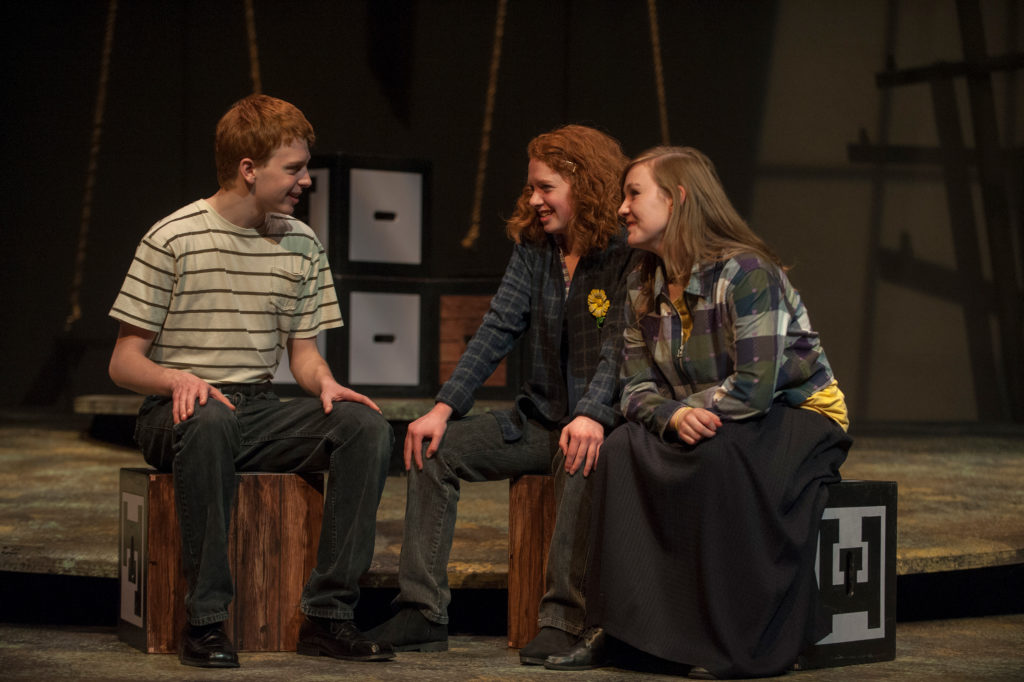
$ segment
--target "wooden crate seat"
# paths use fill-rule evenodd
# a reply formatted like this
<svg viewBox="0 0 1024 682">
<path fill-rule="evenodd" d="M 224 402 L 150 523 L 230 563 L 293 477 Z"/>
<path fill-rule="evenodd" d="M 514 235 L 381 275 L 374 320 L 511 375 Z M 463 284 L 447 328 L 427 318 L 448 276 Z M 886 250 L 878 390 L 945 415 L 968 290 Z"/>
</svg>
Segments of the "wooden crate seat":
<svg viewBox="0 0 1024 682">
<path fill-rule="evenodd" d="M 225 627 L 238 651 L 295 651 L 302 618 L 298 608 L 302 589 L 314 566 L 323 513 L 324 474 L 304 474 L 238 473 L 238 491 L 231 521 L 229 540 L 229 561 L 236 592 Z M 187 587 L 181 563 L 180 533 L 175 510 L 172 475 L 145 468 L 123 468 L 120 472 L 120 604 L 118 638 L 148 653 L 175 652 L 186 621 L 184 598 Z"/>
</svg>

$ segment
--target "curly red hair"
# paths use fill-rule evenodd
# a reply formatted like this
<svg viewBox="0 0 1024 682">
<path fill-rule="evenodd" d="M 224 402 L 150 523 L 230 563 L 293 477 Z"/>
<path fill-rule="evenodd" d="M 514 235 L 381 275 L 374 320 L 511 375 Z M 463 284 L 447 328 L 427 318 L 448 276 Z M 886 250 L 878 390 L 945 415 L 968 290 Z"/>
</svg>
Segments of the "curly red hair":
<svg viewBox="0 0 1024 682">
<path fill-rule="evenodd" d="M 542 161 L 570 184 L 574 213 L 567 226 L 569 240 L 581 254 L 606 248 L 612 237 L 622 231 L 617 212 L 622 199 L 621 177 L 628 161 L 618 140 L 591 127 L 580 125 L 566 125 L 533 138 L 527 147 L 528 159 Z M 533 207 L 529 205 L 531 190 L 527 185 L 517 201 L 514 213 L 506 225 L 507 235 L 518 243 L 544 244 L 548 238 Z"/>
</svg>

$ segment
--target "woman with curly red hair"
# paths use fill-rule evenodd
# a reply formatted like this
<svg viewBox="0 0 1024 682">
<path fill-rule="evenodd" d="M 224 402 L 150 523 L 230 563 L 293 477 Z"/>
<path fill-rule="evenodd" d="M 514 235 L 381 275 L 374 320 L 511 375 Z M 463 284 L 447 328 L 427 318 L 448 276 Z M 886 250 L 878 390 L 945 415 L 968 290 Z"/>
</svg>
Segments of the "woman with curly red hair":
<svg viewBox="0 0 1024 682">
<path fill-rule="evenodd" d="M 624 280 L 635 264 L 616 211 L 622 194 L 618 184 L 627 161 L 617 140 L 588 126 L 569 125 L 539 136 L 528 143 L 528 180 L 506 229 L 515 244 L 505 274 L 479 330 L 470 341 L 451 379 L 442 387 L 430 412 L 410 424 L 404 446 L 405 467 L 409 470 L 407 505 L 395 616 L 371 632 L 375 638 L 392 643 L 397 650 L 446 651 L 449 595 L 446 569 L 454 531 L 460 482 L 506 479 L 525 474 L 555 474 L 558 503 L 556 522 L 547 565 L 547 588 L 539 609 L 540 634 L 519 653 L 524 664 L 542 664 L 548 655 L 574 644 L 585 623 L 584 587 L 589 521 L 589 473 L 595 468 L 603 438 L 621 420 L 618 410 L 618 368 L 622 347 L 621 305 L 625 299 Z M 511 410 L 466 417 L 474 402 L 473 394 L 522 338 L 528 358 L 525 380 Z"/>
</svg>

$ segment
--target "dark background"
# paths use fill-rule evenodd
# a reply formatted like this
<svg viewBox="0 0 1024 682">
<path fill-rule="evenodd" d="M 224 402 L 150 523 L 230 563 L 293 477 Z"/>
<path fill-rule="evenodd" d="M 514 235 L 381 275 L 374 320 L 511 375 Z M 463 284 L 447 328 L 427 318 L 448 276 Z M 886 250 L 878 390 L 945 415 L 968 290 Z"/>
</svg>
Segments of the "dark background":
<svg viewBox="0 0 1024 682">
<path fill-rule="evenodd" d="M 934 169 L 906 169 L 882 182 L 848 159 L 847 147 L 863 129 L 870 138 L 936 145 L 935 128 L 925 85 L 908 88 L 886 104 L 874 78 L 891 56 L 903 67 L 963 59 L 953 1 L 834 3 L 771 1 L 660 0 L 656 4 L 671 143 L 696 146 L 710 155 L 739 210 L 793 267 L 792 278 L 802 293 L 858 420 L 1012 421 L 1013 415 L 985 413 L 976 404 L 960 306 L 886 283 L 874 290 L 872 228 L 893 245 L 909 233 L 919 256 L 948 264 L 954 260 L 942 182 Z M 106 316 L 141 235 L 151 224 L 187 202 L 214 194 L 213 130 L 224 110 L 254 89 L 243 1 L 118 2 L 94 170 L 89 165 L 108 16 L 107 1 L 3 3 L 2 185 L 7 201 L 3 231 L 3 332 L 0 347 L 5 379 L 0 406 L 44 406 L 67 410 L 76 394 L 117 392 L 105 372 L 117 325 Z M 631 156 L 661 141 L 648 3 L 641 0 L 510 0 L 507 6 L 478 239 L 471 249 L 460 245 L 470 226 L 498 0 L 362 0 L 289 2 L 253 0 L 261 91 L 296 103 L 316 127 L 315 151 L 428 160 L 432 165 L 426 273 L 435 277 L 497 277 L 511 250 L 503 229 L 526 174 L 525 144 L 539 133 L 569 122 L 593 124 L 620 139 Z M 1011 0 L 980 3 L 991 54 L 1021 50 L 1021 8 Z M 1004 147 L 1021 145 L 1021 77 L 1000 74 L 995 93 Z M 75 290 L 81 302 L 81 316 L 68 325 Z M 971 131 L 966 96 L 959 85 L 965 131 Z M 1012 228 L 1019 247 L 1019 204 L 1012 205 Z M 863 346 L 865 326 L 878 341 L 867 354 Z M 867 310 L 865 291 L 874 291 L 878 304 Z"/>
</svg>

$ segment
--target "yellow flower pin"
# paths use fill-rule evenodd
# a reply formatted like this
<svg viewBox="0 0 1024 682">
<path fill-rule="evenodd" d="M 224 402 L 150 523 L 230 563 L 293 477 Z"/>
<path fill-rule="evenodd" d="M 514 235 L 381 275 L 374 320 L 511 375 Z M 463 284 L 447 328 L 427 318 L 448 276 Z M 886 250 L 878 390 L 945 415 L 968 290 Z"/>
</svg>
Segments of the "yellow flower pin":
<svg viewBox="0 0 1024 682">
<path fill-rule="evenodd" d="M 606 292 L 602 289 L 593 289 L 589 294 L 587 299 L 589 312 L 596 318 L 598 328 L 602 327 L 610 306 L 610 302 L 607 297 Z"/>
</svg>

